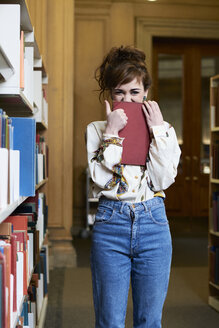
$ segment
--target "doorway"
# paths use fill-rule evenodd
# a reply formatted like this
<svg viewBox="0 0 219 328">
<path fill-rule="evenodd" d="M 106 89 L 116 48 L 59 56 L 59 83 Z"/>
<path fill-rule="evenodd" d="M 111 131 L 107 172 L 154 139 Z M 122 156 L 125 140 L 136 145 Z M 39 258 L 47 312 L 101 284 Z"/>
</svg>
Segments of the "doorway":
<svg viewBox="0 0 219 328">
<path fill-rule="evenodd" d="M 210 138 L 209 125 L 209 104 L 210 76 L 214 75 L 219 73 L 219 40 L 211 40 L 155 37 L 153 40 L 153 94 L 154 98 L 159 104 L 165 120 L 174 126 L 182 153 L 177 175 L 176 181 L 166 192 L 167 197 L 166 204 L 167 211 L 169 216 L 200 217 L 208 215 L 209 195 L 208 189 L 210 168 L 209 163 L 209 144 Z"/>
</svg>

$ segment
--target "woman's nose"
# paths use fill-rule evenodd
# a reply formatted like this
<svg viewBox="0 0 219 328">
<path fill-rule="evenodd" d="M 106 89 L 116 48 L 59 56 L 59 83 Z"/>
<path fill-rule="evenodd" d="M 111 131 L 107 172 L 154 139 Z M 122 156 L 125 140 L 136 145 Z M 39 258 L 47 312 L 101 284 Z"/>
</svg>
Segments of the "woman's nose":
<svg viewBox="0 0 219 328">
<path fill-rule="evenodd" d="M 123 100 L 123 101 L 128 102 L 132 102 L 131 95 L 129 94 L 125 94 Z"/>
</svg>

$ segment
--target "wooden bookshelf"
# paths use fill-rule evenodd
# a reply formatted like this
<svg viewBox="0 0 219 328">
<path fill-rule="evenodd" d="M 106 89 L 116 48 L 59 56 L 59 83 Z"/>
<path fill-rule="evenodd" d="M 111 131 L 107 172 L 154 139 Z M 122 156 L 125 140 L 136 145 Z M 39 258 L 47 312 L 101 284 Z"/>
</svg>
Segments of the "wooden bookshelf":
<svg viewBox="0 0 219 328">
<path fill-rule="evenodd" d="M 39 189 L 48 182 L 48 178 L 45 179 L 38 184 L 36 185 L 35 189 L 38 190 Z"/>
<path fill-rule="evenodd" d="M 13 211 L 27 199 L 27 197 L 20 197 L 19 199 L 11 204 L 6 206 L 5 208 L 1 209 L 0 210 L 0 223 L 2 223 L 7 217 L 13 213 Z"/>
<path fill-rule="evenodd" d="M 210 155 L 211 171 L 209 183 L 210 206 L 209 211 L 209 252 L 209 295 L 208 302 L 210 306 L 219 312 L 219 288 L 218 279 L 219 279 L 216 275 L 216 269 L 214 272 L 213 269 L 216 265 L 214 262 L 217 255 L 216 249 L 219 248 L 219 221 L 217 217 L 219 213 L 217 213 L 219 206 L 217 205 L 219 201 L 219 197 L 217 197 L 217 192 L 219 196 L 219 171 L 219 163 L 217 162 L 219 158 L 215 144 L 219 143 L 219 74 L 210 79 Z M 214 256 L 211 254 L 215 254 Z"/>
<path fill-rule="evenodd" d="M 2 46 L 0 44 L 0 81 L 2 80 L 7 81 L 14 73 L 14 69 L 11 63 L 9 57 L 8 59 L 7 55 L 4 50 Z"/>
<path fill-rule="evenodd" d="M 26 0 L 7 0 L 0 4 L 0 30 L 5 32 L 0 34 L 0 108 L 10 117 L 30 117 L 36 120 L 35 115 L 37 111 L 41 110 L 40 106 L 44 99 L 42 91 L 43 83 L 48 83 L 48 78 L 44 62 L 38 46 L 37 37 L 31 19 L 28 6 Z M 0 224 L 18 208 L 28 197 L 22 197 L 20 196 L 18 200 L 0 209 Z M 36 327 L 43 327 L 45 320 L 48 301 L 48 295 L 44 297 L 40 311 L 40 315 L 36 320 Z M 10 328 L 15 328 L 23 307 L 24 302 L 28 296 L 23 296 L 16 312 L 11 313 L 12 318 Z M 41 249 L 43 244 L 48 242 L 48 230 L 43 237 L 43 229 L 40 228 L 44 226 L 43 215 L 41 215 L 41 221 L 37 221 L 37 228 L 40 232 L 39 249 Z M 48 129 L 48 105 L 46 101 L 47 117 L 47 122 L 43 120 L 36 123 L 36 132 L 42 134 L 46 134 Z M 21 89 L 20 77 L 22 52 L 21 53 L 22 45 L 24 46 L 24 85 Z M 36 191 L 45 187 L 49 179 L 46 178 L 35 186 Z M 32 269 L 28 282 L 30 284 L 33 272 L 32 265 L 36 264 L 34 261 L 29 267 L 29 271 Z M 20 42 L 21 31 L 24 31 L 24 43 Z M 37 89 L 35 81 L 35 73 L 42 78 L 37 80 Z M 41 289 L 41 302 L 44 293 L 43 289 Z M 46 253 L 48 256 L 48 246 Z M 36 90 L 38 92 L 36 97 Z"/>
</svg>

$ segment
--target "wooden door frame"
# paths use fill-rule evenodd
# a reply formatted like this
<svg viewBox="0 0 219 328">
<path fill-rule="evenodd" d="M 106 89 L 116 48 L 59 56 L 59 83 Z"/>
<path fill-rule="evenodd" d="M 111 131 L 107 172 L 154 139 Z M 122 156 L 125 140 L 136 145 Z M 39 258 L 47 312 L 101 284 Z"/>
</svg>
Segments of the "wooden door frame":
<svg viewBox="0 0 219 328">
<path fill-rule="evenodd" d="M 144 51 L 146 54 L 147 65 L 150 72 L 152 72 L 153 58 L 153 37 L 169 37 L 180 38 L 184 37 L 188 38 L 211 39 L 219 39 L 219 21 L 193 20 L 188 20 L 165 18 L 157 18 L 141 17 L 137 17 L 136 20 L 135 43 L 136 46 Z"/>
</svg>

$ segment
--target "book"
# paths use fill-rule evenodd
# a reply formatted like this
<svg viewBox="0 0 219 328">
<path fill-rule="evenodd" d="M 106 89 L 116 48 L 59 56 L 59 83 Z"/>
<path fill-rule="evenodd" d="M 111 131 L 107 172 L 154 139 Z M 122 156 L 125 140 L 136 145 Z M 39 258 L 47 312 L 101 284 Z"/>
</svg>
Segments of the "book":
<svg viewBox="0 0 219 328">
<path fill-rule="evenodd" d="M 1 275 L 1 301 L 0 299 L 1 307 L 1 313 L 0 315 L 1 319 L 2 327 L 5 328 L 7 324 L 7 319 L 6 312 L 7 314 L 6 307 L 7 309 L 6 300 L 6 260 L 4 255 L 2 251 L 0 251 L 0 257 Z"/>
<path fill-rule="evenodd" d="M 36 123 L 34 119 L 30 118 L 12 117 L 12 124 L 14 127 L 14 149 L 20 151 L 20 196 L 35 196 L 35 153 L 36 131 Z"/>
<path fill-rule="evenodd" d="M 4 148 L 0 148 L 0 209 L 6 207 L 8 202 L 8 149 Z"/>
<path fill-rule="evenodd" d="M 21 90 L 24 90 L 24 31 L 21 31 L 20 38 L 20 86 Z"/>
<path fill-rule="evenodd" d="M 142 107 L 143 103 L 125 102 L 113 102 L 113 110 L 122 108 L 127 116 L 128 120 L 127 125 L 123 129 L 119 131 L 119 137 L 124 138 L 123 144 L 123 148 L 121 164 L 135 165 L 139 165 L 146 166 L 146 160 L 148 155 L 150 143 L 150 135 L 145 116 Z"/>
</svg>

